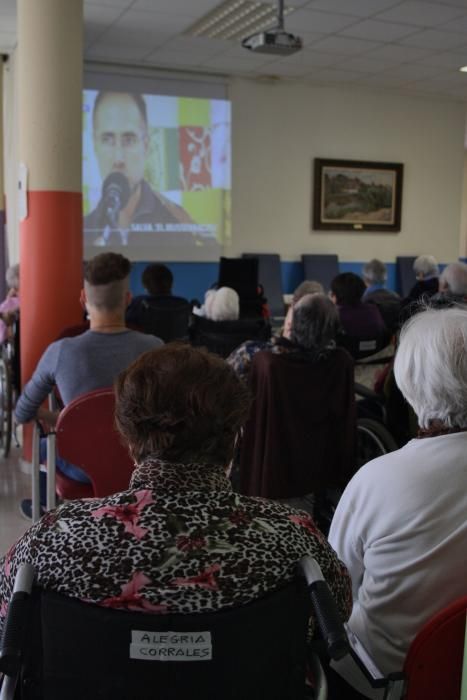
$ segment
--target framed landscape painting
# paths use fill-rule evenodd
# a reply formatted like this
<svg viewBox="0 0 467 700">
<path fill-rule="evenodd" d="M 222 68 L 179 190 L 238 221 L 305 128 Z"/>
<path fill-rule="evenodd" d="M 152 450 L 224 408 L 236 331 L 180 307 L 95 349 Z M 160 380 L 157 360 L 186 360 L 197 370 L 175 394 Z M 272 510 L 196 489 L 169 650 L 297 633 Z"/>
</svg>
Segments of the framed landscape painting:
<svg viewBox="0 0 467 700">
<path fill-rule="evenodd" d="M 314 159 L 313 228 L 319 230 L 380 231 L 395 232 L 400 231 L 403 172 L 403 164 L 329 159 Z"/>
</svg>

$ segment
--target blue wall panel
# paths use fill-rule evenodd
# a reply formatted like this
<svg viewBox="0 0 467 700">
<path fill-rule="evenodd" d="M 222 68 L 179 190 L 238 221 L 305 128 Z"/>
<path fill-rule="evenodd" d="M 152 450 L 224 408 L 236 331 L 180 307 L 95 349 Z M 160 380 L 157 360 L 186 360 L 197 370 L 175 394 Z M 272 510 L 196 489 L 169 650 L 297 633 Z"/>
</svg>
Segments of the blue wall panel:
<svg viewBox="0 0 467 700">
<path fill-rule="evenodd" d="M 184 297 L 190 300 L 194 298 L 203 301 L 205 291 L 210 288 L 212 284 L 216 282 L 218 277 L 219 264 L 215 262 L 175 262 L 173 263 L 166 263 L 174 275 L 174 294 Z M 281 261 L 281 269 L 283 290 L 285 294 L 291 294 L 303 279 L 303 269 L 300 261 Z M 138 262 L 133 263 L 130 281 L 131 290 L 134 295 L 145 293 L 141 282 L 141 275 L 148 262 Z M 364 262 L 345 262 L 339 261 L 339 268 L 341 272 L 352 272 L 361 275 Z M 388 288 L 397 291 L 396 280 L 396 263 L 386 263 L 388 274 Z M 440 270 L 444 268 L 446 264 L 440 264 Z M 467 258 L 461 258 L 460 260 L 467 262 Z"/>
</svg>

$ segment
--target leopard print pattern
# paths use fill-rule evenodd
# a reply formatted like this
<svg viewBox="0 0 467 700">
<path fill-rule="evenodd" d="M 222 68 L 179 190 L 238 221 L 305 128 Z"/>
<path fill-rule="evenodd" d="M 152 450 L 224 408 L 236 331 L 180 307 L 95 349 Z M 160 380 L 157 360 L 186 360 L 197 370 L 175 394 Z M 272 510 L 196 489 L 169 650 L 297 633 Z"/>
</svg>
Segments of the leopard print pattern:
<svg viewBox="0 0 467 700">
<path fill-rule="evenodd" d="M 10 550 L 0 563 L 0 629 L 5 616 L 17 569 L 22 562 L 30 562 L 35 568 L 39 585 L 60 593 L 104 606 L 154 613 L 175 612 L 182 613 L 205 612 L 246 604 L 293 579 L 296 562 L 306 553 L 316 558 L 333 593 L 343 619 L 347 619 L 351 610 L 350 580 L 346 570 L 308 514 L 265 499 L 245 497 L 234 493 L 222 467 L 206 464 L 174 465 L 150 459 L 136 467 L 128 490 L 108 497 L 71 501 L 46 514 Z"/>
</svg>

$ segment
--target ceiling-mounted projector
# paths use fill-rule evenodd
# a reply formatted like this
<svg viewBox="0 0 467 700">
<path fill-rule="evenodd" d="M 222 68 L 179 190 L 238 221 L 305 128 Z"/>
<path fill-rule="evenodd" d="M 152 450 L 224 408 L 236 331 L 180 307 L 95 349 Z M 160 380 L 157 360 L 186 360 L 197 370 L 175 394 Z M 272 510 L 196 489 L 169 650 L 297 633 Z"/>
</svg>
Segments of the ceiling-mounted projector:
<svg viewBox="0 0 467 700">
<path fill-rule="evenodd" d="M 301 38 L 289 33 L 284 30 L 284 0 L 278 0 L 278 22 L 277 26 L 269 30 L 256 33 L 242 40 L 242 46 L 250 51 L 281 56 L 288 56 L 302 49 L 302 42 Z"/>
</svg>

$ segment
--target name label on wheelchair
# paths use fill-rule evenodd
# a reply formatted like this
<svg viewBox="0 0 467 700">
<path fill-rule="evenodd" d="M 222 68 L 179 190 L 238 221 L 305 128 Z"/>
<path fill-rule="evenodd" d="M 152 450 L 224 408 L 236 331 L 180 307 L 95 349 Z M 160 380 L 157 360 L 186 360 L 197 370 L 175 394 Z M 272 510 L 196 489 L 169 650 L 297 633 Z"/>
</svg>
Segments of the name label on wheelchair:
<svg viewBox="0 0 467 700">
<path fill-rule="evenodd" d="M 212 647 L 211 632 L 207 631 L 203 632 L 156 632 L 132 630 L 132 634 L 130 646 L 130 658 L 135 659 L 153 661 L 208 661 L 212 659 Z"/>
</svg>

